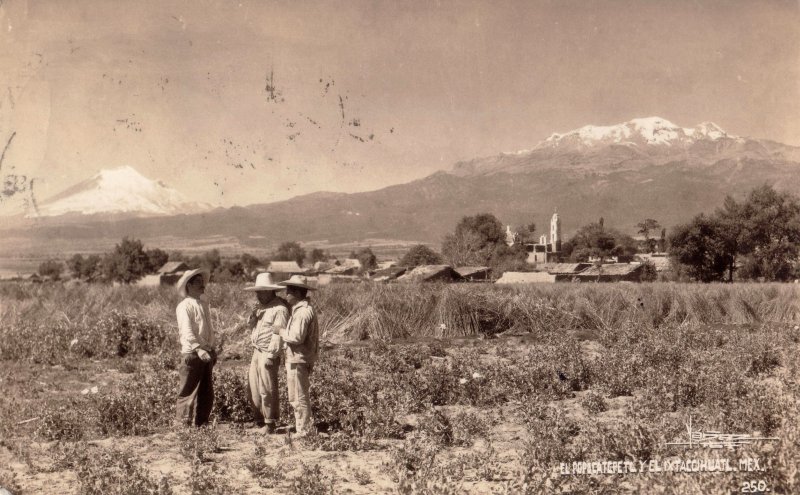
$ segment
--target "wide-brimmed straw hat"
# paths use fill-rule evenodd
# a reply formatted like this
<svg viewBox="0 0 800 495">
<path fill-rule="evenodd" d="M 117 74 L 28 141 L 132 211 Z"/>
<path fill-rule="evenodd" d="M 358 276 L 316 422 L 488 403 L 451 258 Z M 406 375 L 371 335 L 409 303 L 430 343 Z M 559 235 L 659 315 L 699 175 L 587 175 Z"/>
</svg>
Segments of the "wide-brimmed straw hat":
<svg viewBox="0 0 800 495">
<path fill-rule="evenodd" d="M 192 278 L 196 275 L 200 274 L 204 277 L 204 281 L 207 283 L 210 278 L 210 272 L 207 270 L 201 268 L 199 269 L 189 270 L 185 272 L 178 281 L 176 287 L 179 294 L 183 297 L 187 296 L 186 290 L 186 286 L 191 278 Z"/>
<path fill-rule="evenodd" d="M 292 275 L 289 279 L 278 283 L 280 285 L 285 287 L 289 287 L 289 286 L 302 288 L 308 290 L 316 290 L 316 288 L 309 285 L 306 277 L 301 275 Z"/>
<path fill-rule="evenodd" d="M 285 287 L 278 285 L 274 283 L 272 278 L 272 274 L 268 272 L 264 272 L 257 275 L 254 285 L 245 288 L 242 290 L 249 291 L 257 291 L 280 290 L 284 289 Z"/>
</svg>

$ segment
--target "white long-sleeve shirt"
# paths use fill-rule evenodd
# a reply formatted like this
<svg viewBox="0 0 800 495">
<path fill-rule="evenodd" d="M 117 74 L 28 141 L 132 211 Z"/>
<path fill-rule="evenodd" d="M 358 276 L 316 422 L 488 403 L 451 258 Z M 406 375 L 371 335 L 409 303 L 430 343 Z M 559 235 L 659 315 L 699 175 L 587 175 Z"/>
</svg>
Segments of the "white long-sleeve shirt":
<svg viewBox="0 0 800 495">
<path fill-rule="evenodd" d="M 184 300 L 180 302 L 176 308 L 176 315 L 178 324 L 181 349 L 181 353 L 190 353 L 199 348 L 209 351 L 213 351 L 216 341 L 211 322 L 210 311 L 208 303 L 203 299 L 197 299 L 187 296 Z"/>
<path fill-rule="evenodd" d="M 266 306 L 259 306 L 259 319 L 256 325 L 251 332 L 251 343 L 255 349 L 267 353 L 272 360 L 280 355 L 282 348 L 282 340 L 279 335 L 272 332 L 274 327 L 284 328 L 286 327 L 289 314 L 288 310 L 277 297 L 271 300 Z"/>
<path fill-rule="evenodd" d="M 280 330 L 280 335 L 286 345 L 286 363 L 297 363 L 314 364 L 318 356 L 319 338 L 318 322 L 313 308 L 305 298 L 293 306 L 291 315 L 286 327 Z"/>
</svg>

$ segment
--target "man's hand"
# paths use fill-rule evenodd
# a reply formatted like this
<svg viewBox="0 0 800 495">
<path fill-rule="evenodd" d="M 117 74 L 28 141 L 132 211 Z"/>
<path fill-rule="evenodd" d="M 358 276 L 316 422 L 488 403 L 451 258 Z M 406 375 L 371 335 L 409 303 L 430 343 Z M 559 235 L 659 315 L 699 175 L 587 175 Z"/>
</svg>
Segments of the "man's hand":
<svg viewBox="0 0 800 495">
<path fill-rule="evenodd" d="M 280 335 L 280 333 L 281 327 L 277 326 L 272 326 L 272 333 L 275 335 Z"/>
<path fill-rule="evenodd" d="M 260 317 L 258 309 L 254 309 L 249 316 L 248 321 L 248 325 L 251 329 L 255 327 L 257 324 Z"/>
<path fill-rule="evenodd" d="M 205 350 L 200 348 L 199 347 L 196 351 L 198 356 L 202 361 L 207 362 L 211 362 L 212 358 L 211 354 Z"/>
</svg>

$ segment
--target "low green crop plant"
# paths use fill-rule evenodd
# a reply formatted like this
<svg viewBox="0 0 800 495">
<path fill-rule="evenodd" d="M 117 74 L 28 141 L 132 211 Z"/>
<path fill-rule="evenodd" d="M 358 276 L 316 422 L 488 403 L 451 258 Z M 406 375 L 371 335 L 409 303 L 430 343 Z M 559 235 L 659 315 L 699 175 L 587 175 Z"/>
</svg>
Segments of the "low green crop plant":
<svg viewBox="0 0 800 495">
<path fill-rule="evenodd" d="M 212 414 L 217 421 L 230 421 L 236 423 L 246 423 L 252 421 L 253 417 L 252 409 L 248 398 L 250 393 L 246 377 L 246 372 L 241 368 L 233 370 L 229 369 L 214 370 L 214 404 Z"/>
<path fill-rule="evenodd" d="M 94 449 L 84 453 L 76 464 L 76 470 L 81 494 L 90 495 L 137 495 L 141 494 L 168 495 L 173 494 L 168 478 L 163 477 L 159 479 L 154 478 L 129 452 L 117 450 Z"/>
<path fill-rule="evenodd" d="M 191 495 L 227 495 L 235 492 L 229 481 L 229 474 L 224 471 L 221 467 L 215 464 L 206 464 L 199 461 L 193 461 L 189 483 L 189 488 Z"/>
<path fill-rule="evenodd" d="M 106 436 L 115 435 L 143 435 L 153 433 L 157 428 L 171 424 L 174 415 L 175 399 L 175 390 L 177 379 L 174 375 L 159 373 L 147 373 L 138 371 L 132 375 L 124 386 L 112 392 L 101 393 L 93 396 L 94 419 L 101 434 Z"/>
<path fill-rule="evenodd" d="M 283 463 L 279 462 L 270 462 L 266 460 L 267 450 L 263 444 L 257 443 L 252 456 L 247 459 L 245 466 L 258 483 L 261 488 L 270 488 L 275 489 L 285 478 L 285 467 Z"/>
<path fill-rule="evenodd" d="M 588 413 L 595 415 L 603 412 L 607 410 L 607 404 L 602 395 L 594 391 L 588 391 L 580 400 L 581 405 Z"/>
<path fill-rule="evenodd" d="M 209 455 L 221 452 L 221 443 L 219 433 L 214 423 L 199 428 L 191 427 L 182 427 L 178 432 L 179 451 L 187 459 L 193 462 L 195 461 L 204 462 L 211 460 Z"/>
<path fill-rule="evenodd" d="M 321 465 L 315 464 L 311 466 L 302 465 L 300 474 L 292 479 L 289 488 L 289 493 L 297 495 L 328 495 L 333 493 L 333 479 L 322 471 Z"/>
</svg>

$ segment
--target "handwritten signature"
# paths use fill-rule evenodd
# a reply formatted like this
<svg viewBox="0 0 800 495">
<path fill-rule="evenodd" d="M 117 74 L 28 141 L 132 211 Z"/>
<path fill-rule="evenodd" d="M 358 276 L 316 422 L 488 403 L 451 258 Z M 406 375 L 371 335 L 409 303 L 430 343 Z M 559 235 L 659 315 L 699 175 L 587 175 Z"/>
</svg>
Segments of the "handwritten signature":
<svg viewBox="0 0 800 495">
<path fill-rule="evenodd" d="M 779 441 L 778 437 L 761 437 L 738 434 L 730 434 L 714 431 L 696 431 L 692 429 L 692 418 L 690 417 L 687 425 L 688 437 L 688 442 L 667 442 L 666 445 L 673 445 L 684 446 L 690 449 L 695 448 L 701 448 L 720 449 L 724 448 L 733 449 L 758 442 L 767 441 Z"/>
</svg>

